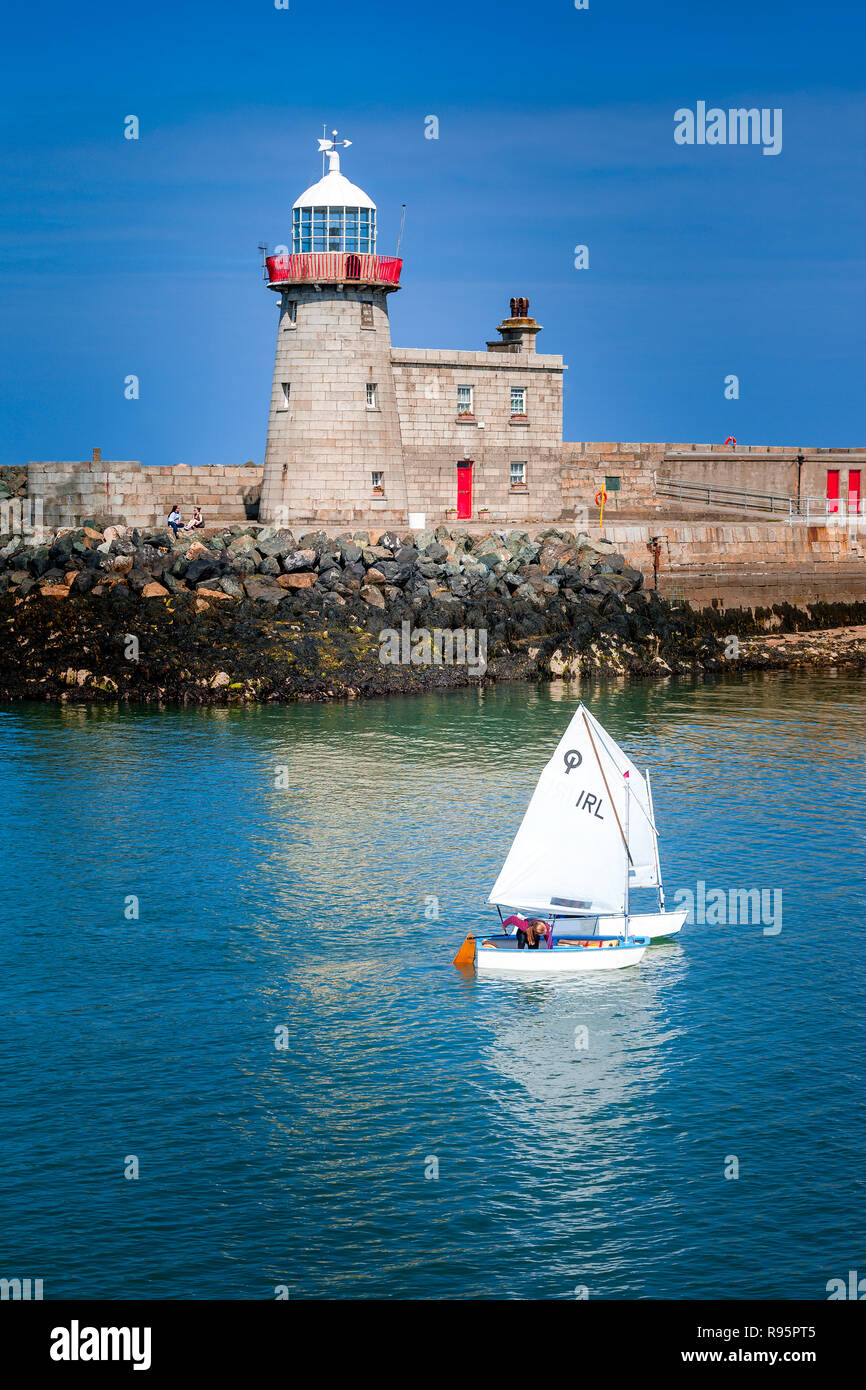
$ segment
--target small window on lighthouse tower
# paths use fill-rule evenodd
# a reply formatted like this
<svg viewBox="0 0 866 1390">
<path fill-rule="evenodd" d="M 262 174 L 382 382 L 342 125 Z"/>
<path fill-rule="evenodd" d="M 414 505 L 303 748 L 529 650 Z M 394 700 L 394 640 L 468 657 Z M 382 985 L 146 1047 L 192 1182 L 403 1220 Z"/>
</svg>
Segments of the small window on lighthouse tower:
<svg viewBox="0 0 866 1390">
<path fill-rule="evenodd" d="M 377 384 L 368 382 L 366 385 L 366 405 L 367 409 L 374 410 L 378 409 Z"/>
<path fill-rule="evenodd" d="M 361 328 L 374 328 L 373 307 L 372 302 L 366 301 L 362 301 L 361 306 Z"/>
<path fill-rule="evenodd" d="M 373 492 L 377 494 L 384 494 L 384 472 L 374 471 L 371 475 Z"/>
<path fill-rule="evenodd" d="M 284 382 L 281 384 L 282 400 L 278 408 L 282 410 L 288 410 L 290 403 L 290 396 L 291 388 L 290 383 Z"/>
</svg>

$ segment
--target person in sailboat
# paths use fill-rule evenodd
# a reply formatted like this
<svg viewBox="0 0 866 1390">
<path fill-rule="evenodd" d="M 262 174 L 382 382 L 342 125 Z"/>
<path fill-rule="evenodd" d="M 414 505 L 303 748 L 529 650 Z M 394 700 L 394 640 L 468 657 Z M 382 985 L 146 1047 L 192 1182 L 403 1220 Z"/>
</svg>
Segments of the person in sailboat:
<svg viewBox="0 0 866 1390">
<path fill-rule="evenodd" d="M 516 914 L 505 920 L 503 924 L 506 930 L 513 927 L 516 933 L 518 949 L 538 949 L 541 938 L 548 939 L 550 932 L 550 925 L 541 919 L 525 917 L 521 914 Z"/>
</svg>

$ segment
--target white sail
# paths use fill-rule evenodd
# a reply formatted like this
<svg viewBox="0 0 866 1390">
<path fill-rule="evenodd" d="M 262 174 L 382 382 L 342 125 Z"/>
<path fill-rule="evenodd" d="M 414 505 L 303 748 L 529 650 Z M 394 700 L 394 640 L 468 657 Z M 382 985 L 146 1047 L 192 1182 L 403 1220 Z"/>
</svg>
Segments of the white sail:
<svg viewBox="0 0 866 1390">
<path fill-rule="evenodd" d="M 581 706 L 580 710 L 585 713 L 605 765 L 608 758 L 617 769 L 621 778 L 627 773 L 631 798 L 628 835 L 631 859 L 629 879 L 631 887 L 657 887 L 659 882 L 659 869 L 656 831 L 650 789 L 647 780 L 632 761 L 590 713 Z"/>
<path fill-rule="evenodd" d="M 581 704 L 542 774 L 488 901 L 546 914 L 573 915 L 623 912 L 625 893 L 625 779 L 598 743 Z"/>
<path fill-rule="evenodd" d="M 629 795 L 629 886 L 654 886 L 657 882 L 655 837 L 647 785 L 639 771 L 581 703 L 540 779 L 488 901 L 544 914 L 571 915 L 618 914 L 625 910 L 626 828 L 626 799 Z"/>
</svg>

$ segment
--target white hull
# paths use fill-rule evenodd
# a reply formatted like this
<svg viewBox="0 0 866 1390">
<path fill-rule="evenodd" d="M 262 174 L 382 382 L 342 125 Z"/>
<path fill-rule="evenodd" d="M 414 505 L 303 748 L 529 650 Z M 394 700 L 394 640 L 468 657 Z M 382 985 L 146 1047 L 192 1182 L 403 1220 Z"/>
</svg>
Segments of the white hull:
<svg viewBox="0 0 866 1390">
<path fill-rule="evenodd" d="M 689 913 L 685 910 L 650 913 L 631 913 L 629 917 L 630 930 L 633 935 L 654 939 L 672 936 L 680 932 Z M 595 919 L 596 923 L 589 934 L 615 935 L 624 931 L 624 919 L 622 915 Z M 562 932 L 563 926 L 561 918 L 556 927 L 557 932 Z"/>
<path fill-rule="evenodd" d="M 638 964 L 648 945 L 647 938 L 630 939 L 629 944 L 579 946 L 558 945 L 549 950 L 543 943 L 538 949 L 525 948 L 518 951 L 516 940 L 500 938 L 491 941 L 479 940 L 476 945 L 475 962 L 478 973 L 490 973 L 535 976 L 558 974 L 571 974 L 588 970 L 609 970 Z"/>
</svg>

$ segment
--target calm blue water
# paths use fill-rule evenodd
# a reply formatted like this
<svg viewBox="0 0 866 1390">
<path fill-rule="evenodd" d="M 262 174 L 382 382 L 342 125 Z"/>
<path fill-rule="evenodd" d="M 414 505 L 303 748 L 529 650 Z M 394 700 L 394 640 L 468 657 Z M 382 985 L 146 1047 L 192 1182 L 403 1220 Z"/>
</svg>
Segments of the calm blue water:
<svg viewBox="0 0 866 1390">
<path fill-rule="evenodd" d="M 0 881 L 0 1068 L 0 1276 L 42 1278 L 46 1297 L 269 1298 L 283 1284 L 297 1297 L 572 1298 L 578 1285 L 597 1298 L 826 1297 L 826 1280 L 864 1266 L 864 826 L 866 686 L 855 678 L 774 676 L 712 684 L 584 687 L 593 712 L 653 775 L 669 903 L 679 887 L 782 889 L 782 933 L 764 936 L 760 925 L 692 925 L 677 942 L 652 947 L 636 969 L 558 982 L 479 982 L 449 964 L 464 935 L 490 918 L 483 905 L 535 781 L 577 703 L 575 691 L 518 688 L 344 706 L 167 713 L 8 705 L 0 714 L 4 768 L 4 872 Z M 274 1047 L 279 1027 L 290 1028 L 290 1051 Z M 133 1154 L 141 1176 L 123 1177 Z"/>
</svg>

